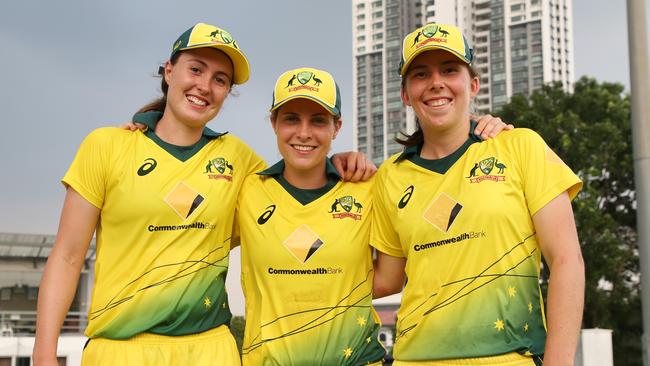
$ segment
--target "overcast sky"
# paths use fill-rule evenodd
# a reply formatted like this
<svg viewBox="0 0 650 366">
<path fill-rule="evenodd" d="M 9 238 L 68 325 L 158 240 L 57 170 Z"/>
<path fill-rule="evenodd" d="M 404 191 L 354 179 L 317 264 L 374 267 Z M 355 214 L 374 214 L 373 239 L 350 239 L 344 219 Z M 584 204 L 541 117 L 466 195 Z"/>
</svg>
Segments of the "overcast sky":
<svg viewBox="0 0 650 366">
<path fill-rule="evenodd" d="M 228 98 L 221 113 L 209 126 L 218 131 L 230 131 L 247 142 L 270 163 L 280 159 L 267 118 L 273 84 L 279 74 L 291 68 L 309 66 L 329 70 L 341 86 L 343 97 L 343 130 L 333 145 L 336 151 L 351 149 L 351 107 L 352 67 L 351 2 L 345 0 L 201 1 L 141 1 L 24 0 L 2 2 L 0 7 L 0 97 L 2 132 L 0 138 L 0 232 L 55 234 L 64 191 L 60 181 L 84 136 L 97 127 L 118 124 L 128 120 L 138 108 L 159 95 L 159 79 L 152 77 L 158 65 L 166 60 L 174 40 L 191 25 L 201 21 L 229 30 L 247 56 L 251 66 L 251 78 L 247 84 L 237 87 L 239 96 Z M 589 75 L 601 81 L 621 82 L 629 90 L 629 78 L 625 0 L 574 0 L 574 42 L 576 76 Z"/>
</svg>

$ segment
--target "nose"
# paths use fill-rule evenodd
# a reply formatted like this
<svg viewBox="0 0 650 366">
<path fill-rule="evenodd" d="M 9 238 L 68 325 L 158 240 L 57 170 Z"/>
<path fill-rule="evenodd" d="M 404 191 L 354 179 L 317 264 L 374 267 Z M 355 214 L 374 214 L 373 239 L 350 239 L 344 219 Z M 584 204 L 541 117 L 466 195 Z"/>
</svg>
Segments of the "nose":
<svg viewBox="0 0 650 366">
<path fill-rule="evenodd" d="M 299 139 L 304 140 L 308 140 L 311 136 L 311 127 L 309 121 L 301 120 L 299 124 L 297 126 L 296 135 Z"/>
<path fill-rule="evenodd" d="M 201 77 L 197 78 L 196 82 L 196 86 L 199 92 L 204 95 L 208 93 L 210 89 L 210 87 L 211 77 L 207 75 L 207 73 L 204 74 L 206 75 L 201 75 Z"/>
<path fill-rule="evenodd" d="M 431 73 L 430 82 L 430 86 L 429 84 L 430 89 L 435 90 L 442 90 L 444 87 L 444 85 L 442 77 L 439 72 L 433 72 Z"/>
</svg>

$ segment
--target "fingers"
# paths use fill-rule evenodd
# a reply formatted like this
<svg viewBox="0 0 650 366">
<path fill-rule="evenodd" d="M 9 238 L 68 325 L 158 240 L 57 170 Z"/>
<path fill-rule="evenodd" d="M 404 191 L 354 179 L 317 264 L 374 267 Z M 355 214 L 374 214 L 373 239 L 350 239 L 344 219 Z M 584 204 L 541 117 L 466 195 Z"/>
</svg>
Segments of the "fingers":
<svg viewBox="0 0 650 366">
<path fill-rule="evenodd" d="M 372 177 L 377 171 L 377 166 L 370 160 L 366 158 L 366 167 L 365 172 L 362 178 L 361 179 L 362 181 L 366 181 Z"/>
<path fill-rule="evenodd" d="M 346 167 L 344 166 L 346 162 L 337 155 L 339 154 L 334 154 L 331 160 L 337 171 L 341 177 L 345 177 L 345 169 Z"/>
<path fill-rule="evenodd" d="M 343 176 L 343 180 L 347 182 L 347 181 L 351 181 L 358 167 L 357 154 L 359 153 L 354 152 L 350 152 L 346 157 L 347 159 L 345 173 Z"/>
<path fill-rule="evenodd" d="M 132 131 L 141 130 L 143 131 L 147 129 L 146 125 L 140 123 L 128 122 L 119 126 L 119 128 Z"/>
<path fill-rule="evenodd" d="M 488 114 L 481 117 L 478 122 L 477 126 L 474 131 L 475 134 L 480 136 L 484 140 L 496 137 L 501 131 L 506 130 L 511 130 L 515 127 L 511 124 L 507 124 L 498 117 L 494 117 Z"/>
<path fill-rule="evenodd" d="M 363 178 L 366 168 L 366 159 L 359 153 L 358 153 L 355 160 L 356 168 L 352 173 L 353 173 L 348 181 L 353 182 L 358 182 Z"/>
</svg>

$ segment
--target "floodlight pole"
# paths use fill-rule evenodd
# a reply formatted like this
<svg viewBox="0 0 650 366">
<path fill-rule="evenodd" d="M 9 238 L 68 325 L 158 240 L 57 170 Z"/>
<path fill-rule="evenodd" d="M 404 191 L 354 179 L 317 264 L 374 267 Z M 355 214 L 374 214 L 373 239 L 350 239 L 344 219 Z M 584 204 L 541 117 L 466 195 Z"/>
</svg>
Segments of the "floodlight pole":
<svg viewBox="0 0 650 366">
<path fill-rule="evenodd" d="M 637 208 L 637 227 L 641 274 L 641 293 L 643 326 L 642 345 L 644 366 L 650 366 L 650 204 L 650 74 L 648 64 L 648 41 L 647 34 L 645 0 L 627 0 L 628 35 L 629 45 L 631 96 L 631 113 L 635 184 L 635 189 Z"/>
</svg>

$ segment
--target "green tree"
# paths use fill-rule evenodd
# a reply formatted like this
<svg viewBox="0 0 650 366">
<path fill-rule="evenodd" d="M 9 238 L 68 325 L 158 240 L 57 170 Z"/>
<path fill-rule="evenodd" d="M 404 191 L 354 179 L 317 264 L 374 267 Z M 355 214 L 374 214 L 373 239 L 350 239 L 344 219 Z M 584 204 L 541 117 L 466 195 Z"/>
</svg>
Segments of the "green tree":
<svg viewBox="0 0 650 366">
<path fill-rule="evenodd" d="M 234 337 L 240 354 L 241 354 L 244 334 L 245 324 L 245 318 L 242 316 L 235 316 L 231 319 L 230 328 L 231 332 Z"/>
<path fill-rule="evenodd" d="M 573 93 L 564 92 L 559 83 L 547 85 L 530 95 L 516 95 L 496 114 L 506 121 L 513 121 L 517 126 L 530 128 L 538 132 L 548 144 L 584 181 L 584 186 L 573 206 L 586 268 L 586 289 L 583 328 L 613 328 L 614 357 L 616 365 L 641 365 L 641 314 L 639 292 L 639 268 L 636 235 L 633 164 L 631 137 L 629 96 L 623 93 L 623 86 L 616 83 L 598 82 L 594 79 L 583 77 L 575 84 Z"/>
</svg>

